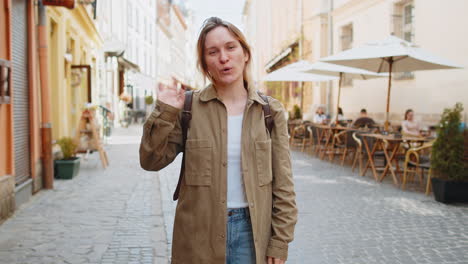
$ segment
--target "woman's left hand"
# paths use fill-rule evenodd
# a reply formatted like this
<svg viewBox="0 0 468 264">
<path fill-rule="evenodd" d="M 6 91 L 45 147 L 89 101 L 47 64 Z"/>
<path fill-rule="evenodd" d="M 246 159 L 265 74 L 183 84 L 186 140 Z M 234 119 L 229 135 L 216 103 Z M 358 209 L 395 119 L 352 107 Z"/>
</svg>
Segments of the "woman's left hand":
<svg viewBox="0 0 468 264">
<path fill-rule="evenodd" d="M 285 261 L 277 258 L 275 258 L 268 256 L 267 259 L 267 264 L 285 264 Z"/>
</svg>

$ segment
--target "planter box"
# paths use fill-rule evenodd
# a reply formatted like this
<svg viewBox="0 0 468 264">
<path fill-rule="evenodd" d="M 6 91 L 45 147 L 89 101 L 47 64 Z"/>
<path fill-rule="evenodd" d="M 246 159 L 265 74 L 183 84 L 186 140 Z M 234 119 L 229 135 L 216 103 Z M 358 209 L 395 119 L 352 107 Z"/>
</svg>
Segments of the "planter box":
<svg viewBox="0 0 468 264">
<path fill-rule="evenodd" d="M 62 179 L 71 179 L 77 175 L 79 171 L 80 163 L 80 158 L 76 157 L 68 160 L 55 160 L 54 163 L 55 178 Z"/>
<path fill-rule="evenodd" d="M 458 203 L 456 202 L 464 203 L 468 203 L 468 182 L 462 182 L 450 181 L 437 178 L 431 178 L 434 195 L 436 201 L 444 203 Z"/>
</svg>

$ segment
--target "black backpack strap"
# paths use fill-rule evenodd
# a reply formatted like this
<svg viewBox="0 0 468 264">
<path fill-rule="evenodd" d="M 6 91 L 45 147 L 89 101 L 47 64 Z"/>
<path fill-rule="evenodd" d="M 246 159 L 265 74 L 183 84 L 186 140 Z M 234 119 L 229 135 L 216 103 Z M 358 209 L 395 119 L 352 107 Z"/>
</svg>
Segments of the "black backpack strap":
<svg viewBox="0 0 468 264">
<path fill-rule="evenodd" d="M 181 124 L 183 140 L 183 155 L 180 173 L 178 183 L 173 195 L 173 200 L 175 201 L 178 199 L 182 181 L 184 176 L 185 166 L 185 142 L 186 144 L 188 130 L 190 126 L 190 123 L 192 116 L 191 112 L 193 95 L 193 91 L 189 90 L 191 91 L 186 91 L 185 94 L 184 106 L 181 118 Z"/>
<path fill-rule="evenodd" d="M 267 96 L 263 94 L 259 91 L 257 91 L 259 96 L 266 102 L 266 104 L 262 106 L 264 114 L 265 125 L 269 132 L 271 137 L 271 135 L 274 123 L 273 117 L 272 117 L 271 113 L 270 104 L 269 106 L 268 96 Z"/>
</svg>

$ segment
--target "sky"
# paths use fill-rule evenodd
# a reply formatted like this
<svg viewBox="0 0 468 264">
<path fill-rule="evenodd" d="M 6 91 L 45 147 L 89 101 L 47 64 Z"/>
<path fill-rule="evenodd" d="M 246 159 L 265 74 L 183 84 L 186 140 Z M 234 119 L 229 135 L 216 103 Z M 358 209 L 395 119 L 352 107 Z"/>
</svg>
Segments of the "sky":
<svg viewBox="0 0 468 264">
<path fill-rule="evenodd" d="M 216 16 L 228 21 L 232 23 L 242 30 L 242 12 L 244 5 L 245 0 L 184 0 L 185 4 L 187 8 L 193 10 L 195 18 L 195 26 L 198 31 L 201 27 L 204 20 L 212 16 Z M 183 0 L 181 0 L 174 2 L 179 2 Z"/>
</svg>

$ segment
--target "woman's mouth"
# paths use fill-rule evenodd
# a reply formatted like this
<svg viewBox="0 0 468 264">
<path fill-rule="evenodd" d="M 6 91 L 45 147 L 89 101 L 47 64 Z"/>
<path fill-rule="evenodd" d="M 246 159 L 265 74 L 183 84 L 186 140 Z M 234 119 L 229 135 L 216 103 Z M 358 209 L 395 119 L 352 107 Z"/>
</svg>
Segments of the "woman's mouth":
<svg viewBox="0 0 468 264">
<path fill-rule="evenodd" d="M 231 67 L 226 67 L 222 69 L 221 72 L 223 74 L 230 74 L 232 72 L 233 68 Z"/>
</svg>

